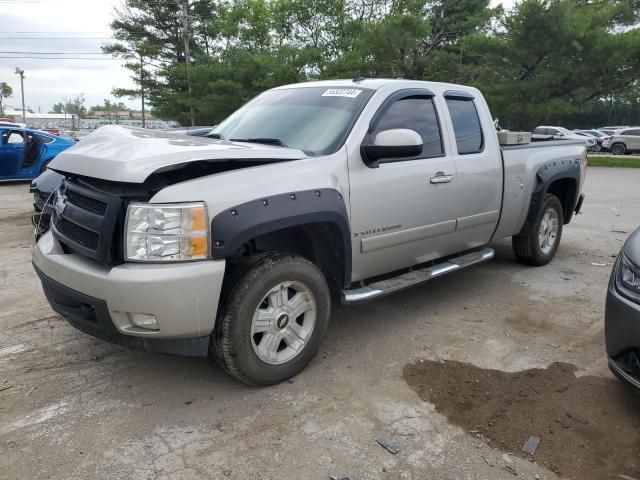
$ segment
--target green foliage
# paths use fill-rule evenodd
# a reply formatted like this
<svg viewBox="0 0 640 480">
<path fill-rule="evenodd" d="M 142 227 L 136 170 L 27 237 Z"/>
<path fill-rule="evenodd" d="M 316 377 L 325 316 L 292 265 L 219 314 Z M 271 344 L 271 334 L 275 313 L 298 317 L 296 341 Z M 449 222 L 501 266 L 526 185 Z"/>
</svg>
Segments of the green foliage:
<svg viewBox="0 0 640 480">
<path fill-rule="evenodd" d="M 4 100 L 7 98 L 12 96 L 13 92 L 13 90 L 11 86 L 10 86 L 5 82 L 0 82 L 0 115 L 4 115 Z"/>
<path fill-rule="evenodd" d="M 198 124 L 217 123 L 243 103 L 265 89 L 287 83 L 329 78 L 351 78 L 358 72 L 367 77 L 398 77 L 470 84 L 484 91 L 494 113 L 505 127 L 530 129 L 539 123 L 559 123 L 571 127 L 610 123 L 640 123 L 638 82 L 640 71 L 640 3 L 636 0 L 521 0 L 511 11 L 490 7 L 490 0 L 178 0 L 174 3 L 125 0 L 112 25 L 115 41 L 103 50 L 122 57 L 138 88 L 113 90 L 115 95 L 135 98 L 145 93 L 157 116 L 189 124 L 191 109 Z M 188 37 L 191 56 L 188 65 L 184 42 Z M 180 9 L 188 12 L 188 32 Z"/>
<path fill-rule="evenodd" d="M 624 157 L 597 155 L 599 156 L 591 156 L 591 154 L 588 158 L 588 167 L 610 167 L 633 168 L 640 168 L 640 158 L 636 157 Z"/>
<path fill-rule="evenodd" d="M 61 113 L 74 114 L 84 118 L 87 110 L 84 104 L 85 100 L 85 95 L 82 93 L 70 99 L 66 98 L 65 97 L 64 102 L 60 102 L 52 106 L 51 112 L 61 114 Z"/>
</svg>

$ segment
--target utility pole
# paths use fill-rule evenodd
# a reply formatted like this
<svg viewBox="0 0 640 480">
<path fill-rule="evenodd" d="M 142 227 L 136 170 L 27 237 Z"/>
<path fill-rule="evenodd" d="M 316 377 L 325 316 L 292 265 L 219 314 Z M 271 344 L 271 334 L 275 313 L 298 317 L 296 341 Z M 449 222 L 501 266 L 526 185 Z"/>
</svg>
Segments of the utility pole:
<svg viewBox="0 0 640 480">
<path fill-rule="evenodd" d="M 189 102 L 191 126 L 195 126 L 194 110 L 192 104 L 191 66 L 190 43 L 190 29 L 188 11 L 188 0 L 184 0 L 181 4 L 179 4 L 181 11 L 183 23 L 183 31 L 184 49 L 186 65 L 188 88 L 188 98 Z"/>
<path fill-rule="evenodd" d="M 142 114 L 142 128 L 146 128 L 145 117 L 145 107 L 144 84 L 143 85 L 144 78 L 144 64 L 143 55 L 139 52 L 140 58 L 140 90 L 141 94 Z"/>
<path fill-rule="evenodd" d="M 26 123 L 26 113 L 24 95 L 24 70 L 17 67 L 16 66 L 15 73 L 19 75 L 21 79 L 21 89 L 22 105 L 23 119 L 23 123 Z"/>
</svg>

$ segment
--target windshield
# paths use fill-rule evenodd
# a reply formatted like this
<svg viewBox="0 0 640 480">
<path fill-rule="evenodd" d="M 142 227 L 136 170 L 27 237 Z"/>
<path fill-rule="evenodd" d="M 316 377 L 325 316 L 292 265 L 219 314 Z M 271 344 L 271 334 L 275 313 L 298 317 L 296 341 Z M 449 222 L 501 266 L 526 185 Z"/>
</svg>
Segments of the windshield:
<svg viewBox="0 0 640 480">
<path fill-rule="evenodd" d="M 234 113 L 208 134 L 225 140 L 244 141 L 291 147 L 313 154 L 330 154 L 340 148 L 363 107 L 372 94 L 373 90 L 361 88 L 351 88 L 308 87 L 268 91 L 257 97 Z"/>
</svg>

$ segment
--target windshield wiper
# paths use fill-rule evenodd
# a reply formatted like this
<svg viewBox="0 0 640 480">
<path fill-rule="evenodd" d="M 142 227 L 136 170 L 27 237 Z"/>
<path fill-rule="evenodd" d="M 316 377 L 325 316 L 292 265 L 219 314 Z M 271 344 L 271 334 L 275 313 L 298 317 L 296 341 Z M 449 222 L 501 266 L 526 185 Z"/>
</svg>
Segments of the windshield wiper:
<svg viewBox="0 0 640 480">
<path fill-rule="evenodd" d="M 238 142 L 257 143 L 262 144 L 273 145 L 283 147 L 289 147 L 283 141 L 277 138 L 261 137 L 254 137 L 256 138 L 236 139 L 232 139 L 229 141 Z"/>
</svg>

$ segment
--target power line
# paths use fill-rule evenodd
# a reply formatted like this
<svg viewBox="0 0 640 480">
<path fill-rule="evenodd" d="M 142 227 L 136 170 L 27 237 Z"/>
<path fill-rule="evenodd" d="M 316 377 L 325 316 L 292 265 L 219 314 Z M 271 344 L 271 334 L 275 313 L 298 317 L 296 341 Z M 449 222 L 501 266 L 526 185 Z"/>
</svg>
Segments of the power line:
<svg viewBox="0 0 640 480">
<path fill-rule="evenodd" d="M 25 59 L 48 60 L 80 60 L 103 61 L 115 61 L 121 59 L 115 58 L 107 58 L 85 57 L 50 57 L 28 56 L 0 56 L 0 59 Z"/>
<path fill-rule="evenodd" d="M 0 40 L 115 40 L 111 37 L 46 37 L 0 37 Z"/>
<path fill-rule="evenodd" d="M 30 55 L 108 55 L 102 52 L 79 52 L 81 51 L 73 52 L 43 52 L 39 51 L 35 52 L 27 51 L 0 51 L 0 54 L 7 54 Z"/>
<path fill-rule="evenodd" d="M 0 31 L 0 34 L 4 35 L 5 34 L 104 34 L 104 31 L 88 31 L 84 32 L 78 31 Z"/>
</svg>

